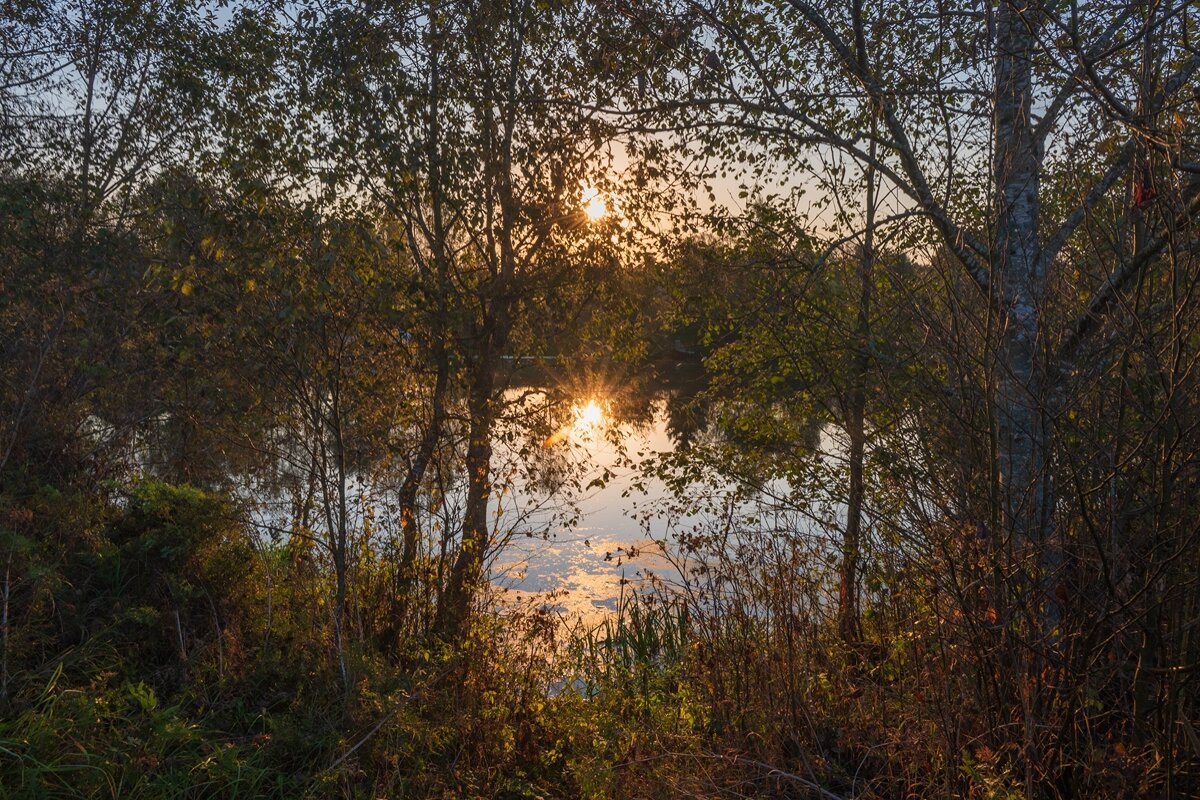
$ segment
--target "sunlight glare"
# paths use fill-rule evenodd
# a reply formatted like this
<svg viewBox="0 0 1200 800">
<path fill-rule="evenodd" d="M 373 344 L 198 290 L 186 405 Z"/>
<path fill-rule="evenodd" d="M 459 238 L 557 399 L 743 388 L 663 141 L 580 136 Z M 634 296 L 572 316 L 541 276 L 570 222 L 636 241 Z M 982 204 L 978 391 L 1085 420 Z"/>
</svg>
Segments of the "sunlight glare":
<svg viewBox="0 0 1200 800">
<path fill-rule="evenodd" d="M 582 195 L 583 209 L 584 213 L 591 222 L 597 222 L 607 213 L 607 205 L 605 200 L 598 189 L 594 187 L 585 187 Z"/>
<path fill-rule="evenodd" d="M 577 408 L 576 413 L 576 427 L 584 430 L 593 428 L 597 426 L 603 421 L 604 415 L 603 411 L 593 398 L 585 404 Z"/>
<path fill-rule="evenodd" d="M 605 421 L 605 413 L 601 404 L 593 398 L 584 403 L 577 402 L 572 406 L 573 420 L 547 437 L 543 443 L 543 447 L 551 447 L 565 440 L 573 440 L 577 442 L 594 442 L 599 430 Z"/>
</svg>

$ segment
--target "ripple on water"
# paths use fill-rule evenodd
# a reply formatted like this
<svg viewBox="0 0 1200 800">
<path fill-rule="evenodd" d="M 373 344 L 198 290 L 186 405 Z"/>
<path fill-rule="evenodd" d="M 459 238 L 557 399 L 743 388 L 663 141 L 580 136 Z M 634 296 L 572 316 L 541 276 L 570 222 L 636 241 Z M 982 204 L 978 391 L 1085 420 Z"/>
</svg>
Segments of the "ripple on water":
<svg viewBox="0 0 1200 800">
<path fill-rule="evenodd" d="M 496 564 L 493 570 L 494 582 L 508 589 L 512 598 L 526 600 L 553 592 L 554 609 L 565 615 L 592 618 L 615 611 L 623 585 L 640 585 L 649 573 L 669 579 L 675 574 L 657 542 L 646 538 L 598 537 L 594 531 L 586 540 L 576 532 L 571 537 L 546 542 L 535 540 L 519 540 L 510 544 L 503 561 Z"/>
</svg>

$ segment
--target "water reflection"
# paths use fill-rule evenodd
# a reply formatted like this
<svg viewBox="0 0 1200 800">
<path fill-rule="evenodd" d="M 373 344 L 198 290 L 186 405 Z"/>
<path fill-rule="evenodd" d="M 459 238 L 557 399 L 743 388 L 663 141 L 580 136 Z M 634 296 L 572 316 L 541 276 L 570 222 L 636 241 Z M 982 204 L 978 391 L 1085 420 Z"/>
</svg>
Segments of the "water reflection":
<svg viewBox="0 0 1200 800">
<path fill-rule="evenodd" d="M 669 581 L 678 575 L 658 544 L 667 534 L 668 519 L 644 510 L 658 509 L 670 493 L 666 485 L 636 468 L 642 459 L 674 449 L 666 400 L 642 398 L 639 404 L 627 398 L 590 396 L 564 402 L 567 412 L 564 424 L 543 442 L 543 458 L 552 456 L 570 463 L 566 469 L 578 477 L 567 485 L 559 485 L 550 503 L 565 519 L 550 522 L 539 535 L 515 535 L 499 553 L 492 567 L 493 583 L 505 588 L 510 599 L 526 600 L 535 595 L 541 596 L 567 616 L 589 619 L 614 610 L 623 584 L 639 584 L 652 575 Z M 531 475 L 515 480 L 510 492 L 498 502 L 512 509 L 533 507 L 549 487 Z M 642 406 L 629 415 L 621 414 L 623 404 Z M 571 513 L 562 514 L 566 504 L 571 505 Z M 526 531 L 537 529 L 530 519 Z M 498 453 L 502 460 L 511 454 Z"/>
<path fill-rule="evenodd" d="M 543 441 L 543 448 L 551 448 L 569 440 L 579 443 L 588 443 L 601 437 L 603 427 L 608 420 L 603 406 L 607 404 L 592 397 L 584 401 L 577 401 L 571 404 L 571 422 L 560 427 Z"/>
<path fill-rule="evenodd" d="M 718 464 L 682 470 L 689 476 L 680 483 L 680 461 L 672 456 L 696 448 L 742 446 L 747 453 L 770 453 L 769 447 L 778 447 L 785 464 L 804 451 L 809 459 L 837 461 L 839 450 L 818 418 L 797 419 L 784 402 L 776 405 L 742 400 L 752 406 L 711 401 L 707 377 L 697 362 L 675 361 L 646 380 L 619 380 L 610 375 L 584 374 L 557 382 L 543 372 L 541 385 L 557 388 L 522 391 L 547 413 L 541 447 L 514 455 L 525 467 L 498 503 L 514 510 L 542 506 L 555 515 L 509 527 L 490 569 L 495 584 L 506 588 L 509 597 L 527 601 L 540 598 L 567 616 L 593 620 L 614 609 L 626 583 L 638 587 L 650 579 L 670 585 L 682 582 L 681 573 L 707 567 L 680 545 L 720 530 L 731 547 L 737 547 L 739 534 L 762 536 L 766 543 L 801 536 L 814 542 L 813 564 L 822 564 L 835 549 L 827 537 L 838 528 L 843 508 L 818 486 L 808 486 L 805 500 L 794 500 L 787 476 L 767 471 L 745 484 L 734 483 Z M 744 411 L 760 422 L 744 430 L 727 419 Z M 669 486 L 660 472 L 645 465 L 668 464 Z M 512 457 L 511 448 L 496 447 L 497 459 Z M 772 415 L 779 415 L 779 426 L 769 425 Z M 531 416 L 517 413 L 526 425 Z"/>
<path fill-rule="evenodd" d="M 575 430 L 581 434 L 586 434 L 599 426 L 605 420 L 605 415 L 599 403 L 594 399 L 590 399 L 585 403 L 581 405 L 577 403 L 574 407 L 575 421 Z"/>
</svg>

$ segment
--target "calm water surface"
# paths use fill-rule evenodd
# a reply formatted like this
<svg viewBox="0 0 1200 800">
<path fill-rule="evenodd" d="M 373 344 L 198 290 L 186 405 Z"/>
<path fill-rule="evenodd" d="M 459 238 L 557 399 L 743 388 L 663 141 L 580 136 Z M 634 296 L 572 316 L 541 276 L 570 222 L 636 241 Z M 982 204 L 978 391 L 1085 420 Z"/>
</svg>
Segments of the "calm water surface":
<svg viewBox="0 0 1200 800">
<path fill-rule="evenodd" d="M 624 584 L 639 586 L 651 575 L 670 582 L 679 576 L 660 544 L 675 525 L 690 523 L 693 519 L 664 513 L 670 499 L 670 491 L 659 479 L 640 477 L 623 453 L 634 460 L 673 450 L 674 446 L 667 432 L 665 403 L 657 402 L 649 425 L 613 422 L 597 401 L 577 401 L 572 408 L 573 419 L 545 445 L 561 449 L 582 474 L 582 486 L 608 471 L 612 477 L 602 485 L 557 498 L 519 478 L 498 502 L 502 530 L 505 517 L 523 516 L 512 539 L 493 557 L 492 580 L 510 600 L 544 598 L 565 616 L 597 617 L 615 609 Z M 569 523 L 554 518 L 566 499 L 573 503 L 577 513 Z M 517 456 L 497 447 L 499 464 Z"/>
<path fill-rule="evenodd" d="M 623 590 L 643 588 L 651 577 L 670 586 L 681 581 L 670 546 L 676 533 L 715 522 L 713 516 L 684 513 L 670 488 L 653 475 L 643 475 L 636 465 L 656 455 L 671 453 L 677 445 L 668 431 L 667 402 L 655 400 L 648 423 L 636 424 L 611 420 L 602 404 L 585 398 L 574 402 L 569 423 L 549 438 L 543 447 L 558 448 L 582 473 L 581 486 L 608 470 L 611 480 L 578 494 L 549 492 L 535 480 L 516 478 L 493 506 L 493 513 L 499 513 L 497 528 L 514 532 L 507 544 L 496 551 L 491 563 L 491 579 L 509 601 L 542 600 L 569 619 L 596 620 L 615 609 Z M 764 493 L 727 502 L 737 489 L 731 484 L 705 487 L 709 508 L 720 507 L 745 531 L 756 532 L 761 541 L 780 536 L 803 540 L 814 563 L 837 551 L 836 534 L 844 523 L 845 509 L 835 490 L 829 497 L 812 497 L 802 510 L 789 501 L 791 492 L 783 478 L 769 482 Z M 834 430 L 826 425 L 813 443 L 817 456 L 831 468 L 844 460 L 845 448 Z M 518 450 L 501 442 L 495 447 L 498 476 L 523 459 Z M 572 501 L 579 514 L 565 522 L 554 513 Z"/>
</svg>

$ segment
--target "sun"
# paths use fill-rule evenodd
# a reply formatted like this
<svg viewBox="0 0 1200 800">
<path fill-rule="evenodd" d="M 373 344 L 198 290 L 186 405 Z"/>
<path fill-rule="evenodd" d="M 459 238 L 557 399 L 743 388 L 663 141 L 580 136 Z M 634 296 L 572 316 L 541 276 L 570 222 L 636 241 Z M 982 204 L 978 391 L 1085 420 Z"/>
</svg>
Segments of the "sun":
<svg viewBox="0 0 1200 800">
<path fill-rule="evenodd" d="M 582 195 L 583 212 L 591 222 L 596 222 L 603 218 L 607 212 L 607 205 L 604 197 L 596 187 L 584 187 Z"/>
</svg>

